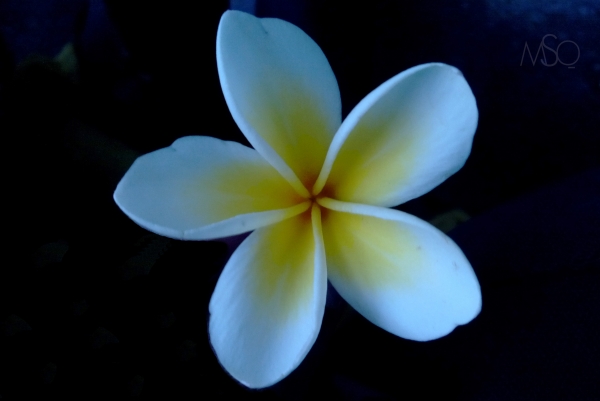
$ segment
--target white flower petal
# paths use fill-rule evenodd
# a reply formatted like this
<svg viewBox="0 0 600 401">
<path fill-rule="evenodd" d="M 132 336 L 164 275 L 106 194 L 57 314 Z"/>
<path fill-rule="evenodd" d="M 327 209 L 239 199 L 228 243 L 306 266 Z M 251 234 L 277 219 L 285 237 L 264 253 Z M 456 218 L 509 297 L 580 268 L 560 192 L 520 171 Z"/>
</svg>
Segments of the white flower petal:
<svg viewBox="0 0 600 401">
<path fill-rule="evenodd" d="M 414 67 L 399 74 L 382 84 L 359 103 L 342 124 L 331 145 L 323 168 L 314 188 L 319 191 L 326 184 L 326 196 L 345 201 L 386 206 L 393 206 L 407 201 L 428 192 L 462 167 L 469 154 L 478 119 L 477 106 L 471 90 L 460 71 L 453 67 L 438 62 Z"/>
<path fill-rule="evenodd" d="M 446 335 L 457 326 L 471 321 L 481 310 L 481 295 L 479 283 L 468 261 L 460 249 L 451 239 L 429 224 L 415 217 L 399 211 L 373 206 L 347 203 L 325 198 L 318 201 L 324 208 L 323 213 L 323 233 L 327 258 L 328 278 L 343 298 L 360 313 L 373 323 L 390 332 L 404 338 L 420 341 L 432 340 Z"/>
<path fill-rule="evenodd" d="M 301 215 L 253 232 L 234 253 L 221 274 L 210 302 L 210 315 L 209 332 L 212 345 L 221 364 L 236 379 L 251 388 L 260 388 L 274 384 L 286 376 L 300 364 L 312 346 L 320 330 L 325 304 L 327 280 L 320 221 L 319 207 L 313 206 L 312 214 L 308 211 Z"/>
<path fill-rule="evenodd" d="M 177 239 L 209 239 L 239 234 L 301 213 L 309 207 L 310 203 L 299 197 L 289 184 L 255 150 L 233 142 L 228 142 L 209 137 L 191 136 L 178 139 L 168 148 L 161 149 L 138 158 L 122 179 L 114 193 L 114 199 L 120 208 L 139 225 L 155 233 Z"/>
<path fill-rule="evenodd" d="M 297 189 L 299 179 L 306 188 L 310 189 L 321 168 L 330 143 L 341 122 L 341 102 L 336 79 L 323 52 L 313 40 L 296 26 L 278 19 L 260 19 L 238 11 L 228 11 L 222 16 L 217 35 L 217 64 L 223 93 L 234 119 L 251 144 Z M 309 193 L 301 192 L 304 197 Z"/>
</svg>

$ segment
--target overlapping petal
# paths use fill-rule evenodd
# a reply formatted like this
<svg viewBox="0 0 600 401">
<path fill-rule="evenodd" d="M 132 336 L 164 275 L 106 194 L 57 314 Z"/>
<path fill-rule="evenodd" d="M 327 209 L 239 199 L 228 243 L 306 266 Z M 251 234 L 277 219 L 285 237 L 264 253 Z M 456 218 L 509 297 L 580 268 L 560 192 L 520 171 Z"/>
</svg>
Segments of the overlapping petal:
<svg viewBox="0 0 600 401">
<path fill-rule="evenodd" d="M 320 220 L 319 207 L 313 206 L 312 213 L 308 211 L 303 214 L 268 227 L 261 228 L 252 233 L 233 254 L 220 276 L 210 302 L 210 314 L 209 330 L 211 342 L 219 361 L 232 376 L 249 387 L 258 388 L 269 386 L 287 376 L 304 358 L 313 344 L 319 332 L 324 311 L 327 283 L 327 277 Z"/>
<path fill-rule="evenodd" d="M 251 144 L 304 196 L 309 194 L 300 188 L 298 178 L 309 191 L 317 177 L 332 139 L 341 122 L 341 102 L 336 79 L 322 51 L 312 39 L 296 26 L 278 19 L 259 19 L 239 11 L 228 11 L 222 16 L 217 35 L 217 64 L 223 93 L 234 119 Z"/>
<path fill-rule="evenodd" d="M 228 142 L 209 137 L 191 136 L 178 139 L 169 147 L 145 155 L 137 159 L 120 182 L 114 194 L 114 198 L 119 207 L 133 220 L 141 226 L 155 233 L 178 239 L 208 239 L 235 235 L 277 222 L 303 212 L 310 206 L 310 202 L 304 202 L 285 180 L 255 150 L 233 142 Z"/>
<path fill-rule="evenodd" d="M 346 203 L 326 198 L 318 201 L 327 208 L 323 212 L 323 233 L 327 256 L 328 277 L 334 287 L 347 302 L 370 321 L 388 331 L 404 338 L 421 341 L 436 339 L 447 334 L 457 326 L 471 321 L 481 310 L 481 296 L 479 284 L 471 266 L 460 249 L 452 240 L 429 224 L 415 217 L 399 211 L 380 207 Z"/>
<path fill-rule="evenodd" d="M 459 70 L 446 64 L 432 63 L 414 67 L 397 75 L 381 85 L 362 100 L 348 116 L 333 140 L 323 169 L 316 184 L 318 190 L 326 183 L 327 196 L 344 201 L 384 206 L 393 206 L 407 201 L 428 192 L 462 167 L 470 152 L 473 137 L 477 124 L 478 112 L 472 91 Z"/>
</svg>

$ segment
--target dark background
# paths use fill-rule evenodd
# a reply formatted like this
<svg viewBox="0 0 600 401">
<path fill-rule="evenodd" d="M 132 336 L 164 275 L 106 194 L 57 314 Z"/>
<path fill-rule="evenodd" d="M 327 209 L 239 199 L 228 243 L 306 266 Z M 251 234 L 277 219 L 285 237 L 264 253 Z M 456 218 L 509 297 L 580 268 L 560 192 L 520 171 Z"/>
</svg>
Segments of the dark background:
<svg viewBox="0 0 600 401">
<path fill-rule="evenodd" d="M 251 392 L 235 382 L 220 368 L 207 339 L 208 300 L 234 242 L 181 242 L 159 237 L 136 226 L 113 204 L 112 191 L 136 156 L 170 145 L 176 138 L 194 133 L 247 143 L 232 120 L 220 90 L 215 62 L 215 40 L 218 21 L 229 2 L 155 2 L 116 0 L 4 0 L 0 2 L 0 128 L 4 177 L 3 261 L 0 270 L 0 399 L 119 399 L 123 398 L 204 399 L 422 399 L 435 396 L 450 400 L 591 400 L 600 398 L 600 136 L 600 4 L 595 0 L 553 1 L 356 1 L 232 1 L 232 5 L 260 16 L 279 17 L 300 26 L 322 47 L 336 75 L 341 91 L 344 117 L 368 92 L 402 70 L 421 63 L 439 61 L 459 67 L 473 89 L 481 114 L 472 152 L 464 168 L 432 192 L 399 207 L 447 230 L 467 255 L 481 283 L 484 309 L 474 321 L 437 341 L 418 343 L 395 337 L 364 320 L 331 291 L 320 337 L 304 362 L 286 379 L 269 389 Z M 526 41 L 534 57 L 546 34 L 546 65 L 541 52 L 534 66 L 524 48 Z"/>
</svg>

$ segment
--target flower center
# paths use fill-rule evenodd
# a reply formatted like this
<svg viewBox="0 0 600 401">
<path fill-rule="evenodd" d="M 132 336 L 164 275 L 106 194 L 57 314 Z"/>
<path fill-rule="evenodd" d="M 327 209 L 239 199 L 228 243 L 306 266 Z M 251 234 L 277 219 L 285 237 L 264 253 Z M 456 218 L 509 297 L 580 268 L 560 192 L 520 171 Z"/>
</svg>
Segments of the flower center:
<svg viewBox="0 0 600 401">
<path fill-rule="evenodd" d="M 311 177 L 311 179 L 304 180 L 305 188 L 309 188 L 309 195 L 304 197 L 305 201 L 302 202 L 310 201 L 310 205 L 308 208 L 308 213 L 305 214 L 310 218 L 310 210 L 312 210 L 313 206 L 317 206 L 321 210 L 321 214 L 326 209 L 321 205 L 320 201 L 321 199 L 330 197 L 333 195 L 333 191 L 331 191 L 331 186 L 326 185 L 321 188 L 318 192 L 312 192 L 316 178 L 317 177 Z"/>
<path fill-rule="evenodd" d="M 327 191 L 327 186 L 320 191 L 316 193 L 311 193 L 306 199 L 312 202 L 313 203 L 318 203 L 318 199 L 325 198 L 323 197 L 328 197 L 329 191 Z"/>
</svg>

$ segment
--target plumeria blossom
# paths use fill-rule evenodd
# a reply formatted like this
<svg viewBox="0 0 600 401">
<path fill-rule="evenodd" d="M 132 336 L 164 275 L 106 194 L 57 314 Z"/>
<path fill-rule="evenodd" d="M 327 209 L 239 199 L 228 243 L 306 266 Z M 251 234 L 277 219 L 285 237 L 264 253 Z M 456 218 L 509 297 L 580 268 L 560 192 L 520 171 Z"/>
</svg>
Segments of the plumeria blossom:
<svg viewBox="0 0 600 401">
<path fill-rule="evenodd" d="M 415 217 L 389 208 L 424 194 L 462 167 L 470 152 L 478 117 L 475 99 L 461 72 L 440 62 L 416 66 L 393 77 L 366 96 L 342 122 L 340 95 L 336 79 L 321 49 L 299 28 L 279 19 L 259 19 L 241 12 L 229 11 L 222 16 L 217 35 L 217 65 L 223 93 L 235 121 L 254 149 L 209 137 L 193 136 L 178 139 L 173 145 L 138 158 L 116 188 L 114 199 L 122 210 L 139 225 L 155 233 L 177 239 L 208 240 L 253 231 L 234 252 L 220 276 L 210 302 L 209 338 L 220 363 L 235 379 L 256 389 L 277 383 L 299 365 L 315 341 L 322 323 L 328 279 L 341 296 L 364 317 L 383 329 L 406 339 L 425 341 L 439 338 L 473 319 L 481 309 L 481 289 L 471 266 L 457 245 L 433 226 Z"/>
</svg>

